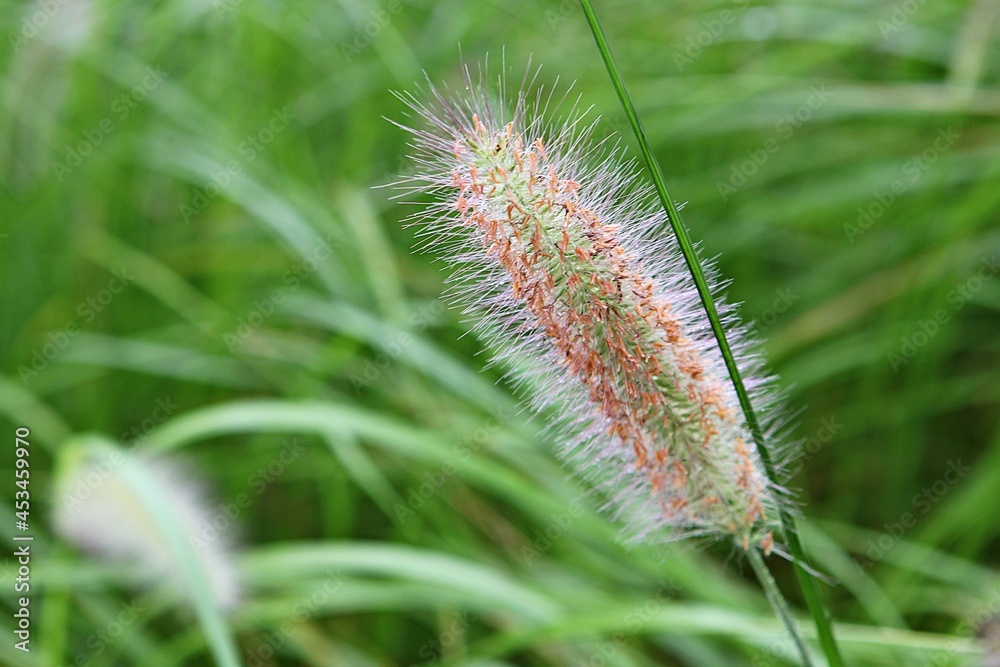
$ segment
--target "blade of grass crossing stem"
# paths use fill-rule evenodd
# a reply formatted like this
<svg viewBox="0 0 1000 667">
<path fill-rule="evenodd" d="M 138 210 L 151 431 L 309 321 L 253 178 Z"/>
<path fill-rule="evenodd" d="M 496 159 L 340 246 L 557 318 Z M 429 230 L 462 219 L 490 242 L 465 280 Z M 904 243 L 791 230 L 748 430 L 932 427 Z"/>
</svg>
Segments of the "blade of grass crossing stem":
<svg viewBox="0 0 1000 667">
<path fill-rule="evenodd" d="M 723 356 L 742 409 L 769 477 L 774 479 L 774 467 L 769 452 L 765 446 L 761 429 L 728 342 L 705 276 L 686 228 L 683 224 L 678 209 L 668 193 L 660 167 L 653 154 L 638 117 L 610 51 L 609 47 L 590 0 L 580 0 L 584 12 L 623 109 L 636 138 L 660 200 L 668 215 L 669 220 L 695 284 Z M 793 516 L 783 510 L 781 518 L 789 550 L 795 562 L 796 575 L 809 611 L 816 625 L 821 646 L 831 667 L 842 667 L 843 662 L 834 638 L 830 617 L 822 601 L 822 596 L 815 578 L 810 574 L 804 549 L 795 529 Z"/>
<path fill-rule="evenodd" d="M 747 557 L 764 591 L 766 598 L 779 618 L 789 630 L 791 636 L 806 665 L 812 665 L 809 649 L 802 636 L 797 623 L 786 601 L 782 595 L 773 577 L 767 567 L 759 551 L 755 547 L 747 550 Z"/>
</svg>

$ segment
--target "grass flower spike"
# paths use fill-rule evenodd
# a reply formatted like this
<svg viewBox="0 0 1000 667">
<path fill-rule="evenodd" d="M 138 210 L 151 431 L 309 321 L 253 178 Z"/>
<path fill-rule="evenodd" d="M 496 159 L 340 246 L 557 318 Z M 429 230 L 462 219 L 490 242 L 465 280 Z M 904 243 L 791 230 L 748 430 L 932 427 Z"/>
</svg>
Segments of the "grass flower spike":
<svg viewBox="0 0 1000 667">
<path fill-rule="evenodd" d="M 102 443 L 85 441 L 68 445 L 57 483 L 58 502 L 54 518 L 55 527 L 65 539 L 98 558 L 109 562 L 135 564 L 148 579 L 169 582 L 171 587 L 195 597 L 195 589 L 220 609 L 234 609 L 240 600 L 240 586 L 232 548 L 220 538 L 212 541 L 198 540 L 213 518 L 202 489 L 192 481 L 190 473 L 171 459 L 145 456 Z"/>
<path fill-rule="evenodd" d="M 456 96 L 430 86 L 427 102 L 410 94 L 402 99 L 424 119 L 424 127 L 414 129 L 414 159 L 421 172 L 399 184 L 408 191 L 428 191 L 435 201 L 414 217 L 428 245 L 447 261 L 459 286 L 453 296 L 480 321 L 480 332 L 496 345 L 498 358 L 516 370 L 517 379 L 531 385 L 537 408 L 555 414 L 566 453 L 582 475 L 598 482 L 632 538 L 730 537 L 745 549 L 759 545 L 767 554 L 772 549 L 784 495 L 766 475 L 695 290 L 673 238 L 661 234 L 665 217 L 633 164 L 622 159 L 620 150 L 591 142 L 595 124 L 585 126 L 575 104 L 562 125 L 547 120 L 554 96 L 529 93 L 531 81 L 507 100 L 502 85 L 494 97 L 481 74 L 477 81 L 465 70 L 466 91 Z M 743 367 L 761 399 L 770 386 L 753 355 L 744 354 Z"/>
</svg>

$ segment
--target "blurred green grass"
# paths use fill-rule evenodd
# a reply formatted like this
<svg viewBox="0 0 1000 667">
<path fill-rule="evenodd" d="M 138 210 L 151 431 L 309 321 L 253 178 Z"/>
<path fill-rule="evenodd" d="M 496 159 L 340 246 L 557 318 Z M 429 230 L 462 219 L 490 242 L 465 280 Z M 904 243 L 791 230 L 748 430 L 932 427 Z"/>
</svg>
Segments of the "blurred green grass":
<svg viewBox="0 0 1000 667">
<path fill-rule="evenodd" d="M 391 95 L 423 77 L 457 83 L 459 63 L 501 56 L 518 75 L 531 56 L 545 85 L 570 82 L 606 128 L 631 143 L 590 35 L 574 3 L 528 2 L 373 2 L 85 2 L 7 4 L 0 136 L 2 292 L 0 410 L 6 434 L 26 424 L 33 432 L 35 653 L 22 654 L 3 641 L 0 659 L 13 665 L 212 664 L 192 615 L 157 588 L 139 594 L 140 613 L 117 637 L 101 640 L 123 604 L 136 600 L 128 572 L 94 564 L 50 534 L 51 470 L 70 434 L 98 431 L 126 446 L 177 452 L 192 462 L 223 504 L 247 489 L 291 437 L 307 446 L 237 518 L 249 598 L 231 620 L 246 664 L 526 664 L 703 665 L 792 664 L 793 655 L 761 596 L 727 549 L 618 545 L 615 528 L 553 456 L 555 448 L 519 405 L 457 313 L 441 308 L 442 276 L 399 221 L 405 212 L 381 186 L 408 169 L 404 134 L 381 118 L 403 118 L 403 106 Z M 819 567 L 840 581 L 827 591 L 851 665 L 975 664 L 974 627 L 994 612 L 1000 517 L 999 340 L 1000 280 L 975 280 L 983 259 L 1000 252 L 1000 22 L 996 2 L 661 3 L 635 0 L 597 5 L 645 125 L 692 232 L 715 255 L 746 320 L 759 320 L 768 357 L 782 377 L 812 452 L 798 476 L 810 547 Z M 934 486 L 958 459 L 973 468 L 954 485 Z M 411 515 L 398 510 L 427 483 L 434 491 Z M 897 541 L 889 532 L 907 511 L 919 520 Z M 4 448 L 0 477 L 13 480 L 13 455 Z M 15 608 L 8 560 L 2 604 Z M 939 152 L 933 142 L 950 127 L 958 139 Z M 157 401 L 178 406 L 158 422 Z M 938 310 L 947 318 L 927 336 Z"/>
</svg>

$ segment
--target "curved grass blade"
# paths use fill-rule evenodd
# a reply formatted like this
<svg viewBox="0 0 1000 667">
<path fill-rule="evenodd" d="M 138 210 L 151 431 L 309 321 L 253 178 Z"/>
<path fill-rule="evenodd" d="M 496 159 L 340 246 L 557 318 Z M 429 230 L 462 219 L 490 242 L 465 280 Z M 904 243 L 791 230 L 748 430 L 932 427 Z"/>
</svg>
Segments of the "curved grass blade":
<svg viewBox="0 0 1000 667">
<path fill-rule="evenodd" d="M 117 472 L 132 491 L 163 537 L 184 579 L 195 614 L 204 633 L 206 642 L 216 664 L 222 667 L 242 667 L 232 632 L 215 599 L 208 578 L 199 559 L 174 513 L 170 504 L 164 501 L 158 481 L 150 476 L 146 468 L 138 464 L 130 455 L 121 458 Z M 83 436 L 77 444 L 68 446 L 66 450 L 80 452 L 86 449 L 102 452 L 112 451 L 116 449 L 109 441 L 97 436 Z"/>
</svg>

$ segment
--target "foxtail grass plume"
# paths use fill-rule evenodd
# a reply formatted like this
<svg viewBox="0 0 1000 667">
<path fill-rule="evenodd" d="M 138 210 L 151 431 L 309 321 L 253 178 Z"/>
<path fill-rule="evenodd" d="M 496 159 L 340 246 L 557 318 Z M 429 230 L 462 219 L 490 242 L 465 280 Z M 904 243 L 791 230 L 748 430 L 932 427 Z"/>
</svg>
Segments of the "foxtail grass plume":
<svg viewBox="0 0 1000 667">
<path fill-rule="evenodd" d="M 552 416 L 567 457 L 582 476 L 596 481 L 632 539 L 731 538 L 745 549 L 756 546 L 770 553 L 787 493 L 765 472 L 692 280 L 652 190 L 617 145 L 593 141 L 600 120 L 585 124 L 578 105 L 534 87 L 537 74 L 525 76 L 519 91 L 508 97 L 502 75 L 493 91 L 482 69 L 477 78 L 464 68 L 464 89 L 455 93 L 429 85 L 420 93 L 398 95 L 422 120 L 410 128 L 416 173 L 396 183 L 404 194 L 427 193 L 433 201 L 408 220 L 419 226 L 421 238 L 451 269 L 452 298 L 477 319 L 477 329 L 518 382 L 529 385 L 535 408 Z M 765 417 L 775 412 L 774 388 L 729 307 L 719 303 L 755 405 Z M 571 106 L 561 124 L 548 120 L 563 106 Z"/>
<path fill-rule="evenodd" d="M 220 538 L 207 542 L 197 539 L 212 519 L 202 489 L 192 481 L 190 473 L 173 460 L 162 456 L 150 457 L 99 443 L 69 444 L 57 481 L 54 523 L 57 531 L 63 538 L 96 557 L 109 562 L 134 564 L 149 579 L 168 581 L 175 589 L 191 591 L 191 571 L 183 569 L 193 567 L 219 609 L 233 609 L 240 599 L 240 586 L 230 547 Z M 155 498 L 157 517 L 150 509 L 150 498 Z M 165 530 L 165 522 L 176 532 L 172 537 Z"/>
</svg>

